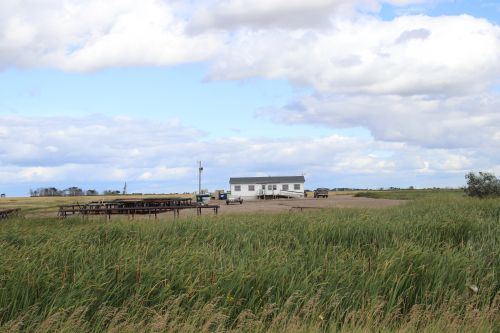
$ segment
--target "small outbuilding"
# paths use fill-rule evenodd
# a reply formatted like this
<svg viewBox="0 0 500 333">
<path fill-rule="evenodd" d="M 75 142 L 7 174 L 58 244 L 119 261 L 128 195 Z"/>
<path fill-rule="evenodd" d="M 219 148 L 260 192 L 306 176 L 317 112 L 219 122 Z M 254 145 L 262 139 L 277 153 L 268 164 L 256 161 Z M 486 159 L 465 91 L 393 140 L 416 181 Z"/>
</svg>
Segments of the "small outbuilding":
<svg viewBox="0 0 500 333">
<path fill-rule="evenodd" d="M 282 176 L 270 177 L 232 177 L 229 181 L 230 185 L 231 197 L 240 197 L 247 200 L 258 199 L 285 198 L 304 198 L 304 188 L 305 180 L 304 176 Z"/>
</svg>

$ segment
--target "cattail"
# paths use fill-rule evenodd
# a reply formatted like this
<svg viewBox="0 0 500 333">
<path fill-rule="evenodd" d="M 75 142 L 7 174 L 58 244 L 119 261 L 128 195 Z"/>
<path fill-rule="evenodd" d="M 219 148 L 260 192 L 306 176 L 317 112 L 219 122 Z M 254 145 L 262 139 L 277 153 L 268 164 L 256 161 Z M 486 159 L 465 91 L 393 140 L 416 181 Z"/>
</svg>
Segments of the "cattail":
<svg viewBox="0 0 500 333">
<path fill-rule="evenodd" d="M 119 277 L 120 270 L 120 266 L 118 265 L 116 265 L 115 268 L 115 282 L 117 282 Z"/>
<path fill-rule="evenodd" d="M 139 266 L 136 270 L 135 277 L 135 279 L 136 283 L 140 283 L 141 279 L 141 270 Z"/>
<path fill-rule="evenodd" d="M 64 284 L 67 276 L 68 274 L 68 267 L 66 264 L 64 267 L 64 270 L 62 274 L 61 279 L 62 284 Z"/>
</svg>

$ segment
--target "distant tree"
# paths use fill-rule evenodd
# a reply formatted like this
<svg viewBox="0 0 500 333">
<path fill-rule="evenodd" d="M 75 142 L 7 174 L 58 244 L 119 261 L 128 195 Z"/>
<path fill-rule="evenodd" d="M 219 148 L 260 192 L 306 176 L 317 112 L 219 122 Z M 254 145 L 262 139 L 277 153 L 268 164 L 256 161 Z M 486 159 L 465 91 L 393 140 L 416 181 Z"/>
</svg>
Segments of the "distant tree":
<svg viewBox="0 0 500 333">
<path fill-rule="evenodd" d="M 484 198 L 485 197 L 500 196 L 500 181 L 494 174 L 486 172 L 481 172 L 477 175 L 472 172 L 469 173 L 464 176 L 467 180 L 467 185 L 465 189 L 465 193 L 469 196 L 474 197 Z"/>
<path fill-rule="evenodd" d="M 36 190 L 31 192 L 31 195 L 34 196 L 59 196 L 63 195 L 62 191 L 61 191 L 54 187 L 47 187 L 45 188 L 39 188 Z"/>
<path fill-rule="evenodd" d="M 95 196 L 99 195 L 97 191 L 92 189 L 91 190 L 87 190 L 86 192 L 86 196 Z"/>
<path fill-rule="evenodd" d="M 73 186 L 73 187 L 68 188 L 64 190 L 65 195 L 70 196 L 82 196 L 84 195 L 84 191 L 80 188 L 76 187 Z"/>
<path fill-rule="evenodd" d="M 121 192 L 117 190 L 105 190 L 104 192 L 103 190 L 103 195 L 119 195 Z"/>
</svg>

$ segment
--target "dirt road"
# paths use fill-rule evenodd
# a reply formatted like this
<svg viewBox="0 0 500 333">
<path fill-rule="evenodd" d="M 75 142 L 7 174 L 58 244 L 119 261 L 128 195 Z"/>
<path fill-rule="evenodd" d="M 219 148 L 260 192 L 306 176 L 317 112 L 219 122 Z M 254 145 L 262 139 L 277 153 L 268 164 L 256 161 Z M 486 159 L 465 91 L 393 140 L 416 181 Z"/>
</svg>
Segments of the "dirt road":
<svg viewBox="0 0 500 333">
<path fill-rule="evenodd" d="M 210 201 L 210 205 L 220 205 L 218 214 L 223 215 L 227 214 L 254 213 L 275 213 L 295 211 L 306 211 L 324 208 L 382 208 L 396 206 L 406 201 L 399 200 L 379 199 L 356 197 L 349 195 L 335 195 L 325 199 L 321 198 L 289 199 L 265 200 L 245 201 L 240 205 L 239 203 L 227 205 L 225 201 L 214 200 Z M 25 211 L 25 217 L 53 217 L 57 215 L 57 205 L 44 202 L 40 204 L 40 208 L 30 201 L 22 205 L 23 209 L 26 207 L 36 207 L 39 209 L 31 209 L 31 211 Z M 191 216 L 196 215 L 196 209 L 187 209 L 180 212 L 180 216 Z M 158 215 L 159 218 L 173 218 L 173 213 L 169 212 Z M 204 209 L 201 215 L 208 216 L 213 214 L 212 209 Z M 138 215 L 134 218 L 151 218 L 151 216 Z M 64 198 L 67 202 L 70 199 Z M 20 205 L 18 202 L 16 207 Z"/>
<path fill-rule="evenodd" d="M 317 199 L 312 198 L 300 199 L 286 199 L 270 200 L 244 201 L 243 204 L 236 204 L 226 205 L 224 201 L 211 201 L 210 204 L 219 204 L 221 207 L 218 214 L 237 213 L 262 212 L 282 212 L 294 210 L 298 211 L 318 208 L 384 208 L 398 205 L 405 201 L 397 200 L 379 199 L 356 197 L 349 195 L 338 195 L 333 197 Z"/>
</svg>

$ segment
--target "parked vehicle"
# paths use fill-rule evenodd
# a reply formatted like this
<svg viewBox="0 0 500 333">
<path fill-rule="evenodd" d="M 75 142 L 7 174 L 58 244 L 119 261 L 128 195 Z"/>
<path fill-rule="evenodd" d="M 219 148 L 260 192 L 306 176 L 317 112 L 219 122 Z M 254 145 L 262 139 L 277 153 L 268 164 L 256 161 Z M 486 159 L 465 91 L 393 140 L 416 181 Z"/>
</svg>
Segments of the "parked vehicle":
<svg viewBox="0 0 500 333">
<path fill-rule="evenodd" d="M 328 198 L 329 193 L 329 189 L 327 188 L 316 188 L 318 189 L 314 190 L 314 198 Z"/>
<path fill-rule="evenodd" d="M 211 193 L 211 199 L 216 200 L 221 200 L 220 198 L 223 193 L 224 195 L 224 190 L 216 190 Z"/>
<path fill-rule="evenodd" d="M 208 205 L 210 201 L 211 197 L 210 194 L 198 194 L 200 195 L 196 195 L 196 201 L 198 205 Z"/>
<path fill-rule="evenodd" d="M 237 203 L 241 204 L 243 203 L 243 199 L 240 197 L 234 197 L 232 198 L 227 198 L 226 201 L 226 205 L 233 204 L 233 203 Z"/>
</svg>

